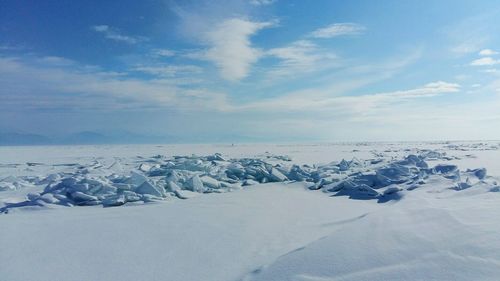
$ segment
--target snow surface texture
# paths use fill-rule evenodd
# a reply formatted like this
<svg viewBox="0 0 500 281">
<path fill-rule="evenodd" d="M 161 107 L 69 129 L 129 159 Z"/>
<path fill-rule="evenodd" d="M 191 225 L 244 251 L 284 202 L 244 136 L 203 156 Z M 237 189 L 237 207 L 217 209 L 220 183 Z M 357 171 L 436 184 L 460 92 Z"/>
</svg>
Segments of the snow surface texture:
<svg viewBox="0 0 500 281">
<path fill-rule="evenodd" d="M 498 142 L 481 143 L 353 144 L 269 146 L 221 147 L 176 147 L 172 153 L 198 149 L 210 156 L 143 156 L 160 147 L 136 147 L 141 156 L 127 155 L 130 151 L 109 155 L 95 153 L 101 148 L 83 147 L 86 156 L 58 156 L 56 160 L 28 154 L 35 148 L 1 148 L 0 177 L 0 207 L 5 215 L 0 215 L 2 234 L 0 241 L 0 275 L 3 280 L 54 280 L 54 275 L 63 280 L 497 280 L 500 275 L 500 227 L 496 215 L 500 211 L 498 179 L 500 175 Z M 50 147 L 42 150 L 63 150 L 68 148 Z M 73 208 L 67 206 L 93 206 Z"/>
</svg>

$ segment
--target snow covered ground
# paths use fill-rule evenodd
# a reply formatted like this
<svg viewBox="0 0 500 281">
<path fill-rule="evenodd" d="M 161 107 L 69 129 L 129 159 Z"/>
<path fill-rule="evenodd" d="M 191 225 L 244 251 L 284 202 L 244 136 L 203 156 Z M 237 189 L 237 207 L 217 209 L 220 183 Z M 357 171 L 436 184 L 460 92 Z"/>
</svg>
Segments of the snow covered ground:
<svg viewBox="0 0 500 281">
<path fill-rule="evenodd" d="M 0 280 L 347 280 L 498 280 L 500 270 L 500 141 L 470 142 L 398 143 L 355 143 L 284 145 L 165 145 L 0 147 Z"/>
</svg>

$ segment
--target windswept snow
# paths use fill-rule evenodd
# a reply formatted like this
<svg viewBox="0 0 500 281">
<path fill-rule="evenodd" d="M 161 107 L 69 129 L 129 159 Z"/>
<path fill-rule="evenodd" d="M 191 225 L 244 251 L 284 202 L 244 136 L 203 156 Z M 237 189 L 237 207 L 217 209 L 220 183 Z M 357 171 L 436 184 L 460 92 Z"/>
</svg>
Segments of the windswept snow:
<svg viewBox="0 0 500 281">
<path fill-rule="evenodd" d="M 496 217 L 500 210 L 500 150 L 498 142 L 436 142 L 432 143 L 377 143 L 296 145 L 110 146 L 66 147 L 0 147 L 0 209 L 4 214 L 0 216 L 0 274 L 2 280 L 54 280 L 54 276 L 62 280 L 426 280 L 497 280 L 500 275 L 500 225 Z"/>
<path fill-rule="evenodd" d="M 244 280 L 260 281 L 291 280 L 301 281 L 312 280 L 371 280 L 375 281 L 396 280 L 498 280 L 500 268 L 500 228 L 496 216 L 492 211 L 498 212 L 498 199 L 483 194 L 470 200 L 462 198 L 448 199 L 444 202 L 440 199 L 427 196 L 409 199 L 405 204 L 399 204 L 373 212 L 358 220 L 353 221 L 339 229 L 294 251 L 288 252 L 269 264 L 265 264 L 256 272 L 248 274 Z"/>
<path fill-rule="evenodd" d="M 90 207 L 57 209 L 43 212 L 22 212 L 1 216 L 2 236 L 0 243 L 0 270 L 3 280 L 54 280 L 54 276 L 63 280 L 170 280 L 174 281 L 189 280 L 238 280 L 261 265 L 271 262 L 283 254 L 326 235 L 338 227 L 331 224 L 349 217 L 358 217 L 378 207 L 376 203 L 366 204 L 359 201 L 334 200 L 320 193 L 306 190 L 301 183 L 288 185 L 266 184 L 237 192 L 200 196 L 186 200 L 176 200 L 167 203 L 103 209 Z"/>
</svg>

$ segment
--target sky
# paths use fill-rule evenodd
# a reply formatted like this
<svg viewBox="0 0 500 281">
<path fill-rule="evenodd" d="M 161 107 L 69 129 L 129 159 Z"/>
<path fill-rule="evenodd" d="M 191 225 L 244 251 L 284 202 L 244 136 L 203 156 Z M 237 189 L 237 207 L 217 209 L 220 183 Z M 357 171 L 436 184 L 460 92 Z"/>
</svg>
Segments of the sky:
<svg viewBox="0 0 500 281">
<path fill-rule="evenodd" d="M 147 136 L 171 136 L 189 142 L 279 141 L 288 142 L 317 141 L 457 140 L 500 139 L 500 1 L 435 1 L 341 1 L 325 0 L 303 1 L 267 0 L 197 1 L 181 0 L 108 1 L 0 0 L 0 132 L 34 133 L 49 136 L 61 136 L 84 131 L 112 134 L 124 132 Z"/>
</svg>

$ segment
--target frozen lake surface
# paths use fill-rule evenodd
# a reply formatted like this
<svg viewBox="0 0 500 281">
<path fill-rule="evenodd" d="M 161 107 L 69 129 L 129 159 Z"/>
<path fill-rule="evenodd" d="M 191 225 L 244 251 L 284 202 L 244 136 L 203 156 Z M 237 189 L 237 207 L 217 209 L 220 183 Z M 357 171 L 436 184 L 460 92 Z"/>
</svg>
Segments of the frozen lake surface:
<svg viewBox="0 0 500 281">
<path fill-rule="evenodd" d="M 2 280 L 320 280 L 496 280 L 500 274 L 500 223 L 497 217 L 500 209 L 500 141 L 477 141 L 473 142 L 289 144 L 207 145 L 148 145 L 0 147 L 0 274 Z"/>
</svg>

